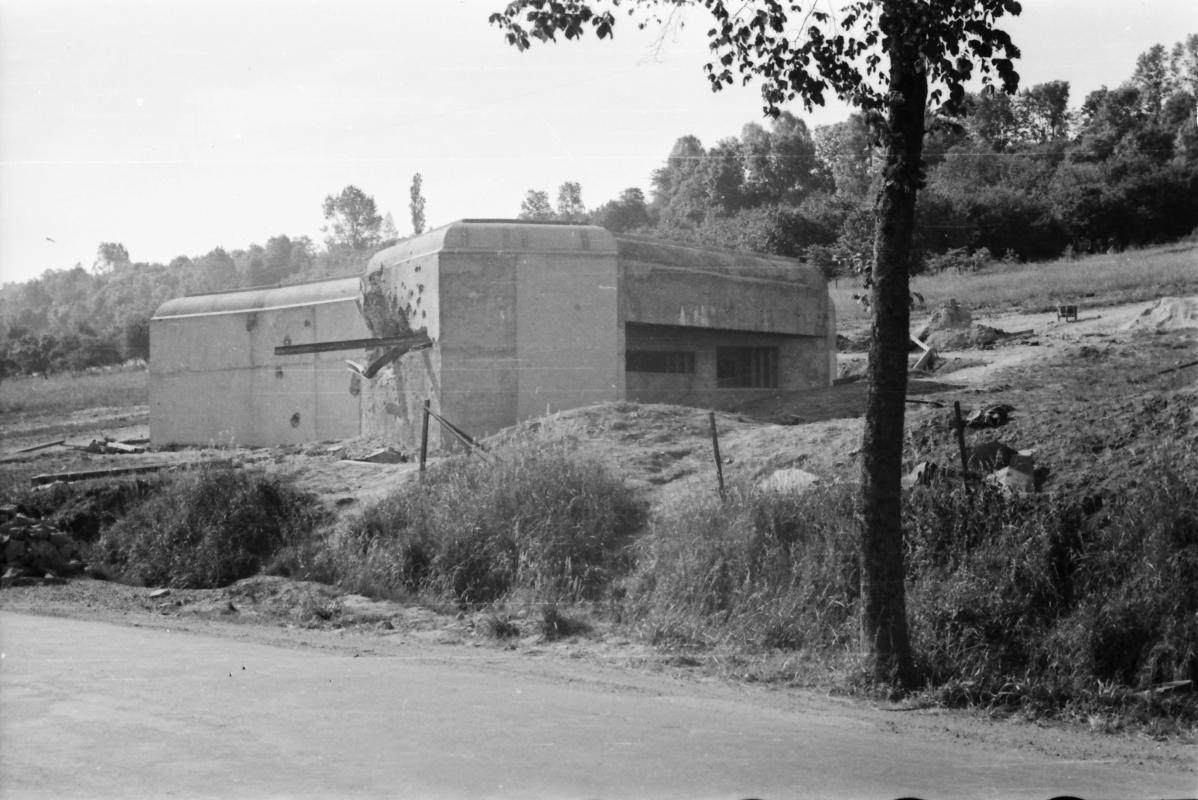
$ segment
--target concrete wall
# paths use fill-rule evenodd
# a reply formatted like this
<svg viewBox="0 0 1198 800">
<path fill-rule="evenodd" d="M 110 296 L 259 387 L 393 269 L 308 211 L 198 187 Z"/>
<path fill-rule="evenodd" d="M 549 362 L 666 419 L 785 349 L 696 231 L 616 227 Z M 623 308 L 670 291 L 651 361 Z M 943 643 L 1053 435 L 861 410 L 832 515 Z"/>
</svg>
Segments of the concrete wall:
<svg viewBox="0 0 1198 800">
<path fill-rule="evenodd" d="M 361 357 L 361 353 L 325 353 L 312 355 L 274 356 L 275 346 L 370 336 L 357 307 L 358 279 L 352 278 L 271 289 L 178 298 L 161 305 L 151 322 L 151 353 L 148 378 L 151 442 L 157 446 L 172 444 L 261 446 L 346 438 L 359 434 L 359 398 L 350 393 L 350 376 L 343 359 Z"/>
<path fill-rule="evenodd" d="M 413 330 L 424 327 L 434 343 L 432 350 L 411 354 L 381 372 L 363 394 L 363 431 L 382 434 L 408 450 L 419 445 L 420 407 L 427 396 L 433 409 L 473 435 L 484 436 L 522 420 L 546 413 L 618 398 L 622 386 L 621 331 L 618 322 L 618 279 L 614 240 L 603 228 L 467 220 L 458 222 L 380 252 L 372 260 L 363 279 L 363 292 L 383 295 L 383 300 L 367 303 L 403 319 L 402 325 Z M 451 444 L 435 424 L 430 429 L 430 447 Z M 371 329 L 381 330 L 384 322 L 372 320 Z"/>
<path fill-rule="evenodd" d="M 812 267 L 787 259 L 682 246 L 624 236 L 617 238 L 621 272 L 621 317 L 624 324 L 626 350 L 694 354 L 694 373 L 626 372 L 626 398 L 633 401 L 686 404 L 712 408 L 732 408 L 744 402 L 777 393 L 831 385 L 836 370 L 834 309 L 823 277 Z M 720 347 L 777 348 L 777 386 L 758 388 L 721 388 L 717 382 L 716 355 Z"/>
</svg>

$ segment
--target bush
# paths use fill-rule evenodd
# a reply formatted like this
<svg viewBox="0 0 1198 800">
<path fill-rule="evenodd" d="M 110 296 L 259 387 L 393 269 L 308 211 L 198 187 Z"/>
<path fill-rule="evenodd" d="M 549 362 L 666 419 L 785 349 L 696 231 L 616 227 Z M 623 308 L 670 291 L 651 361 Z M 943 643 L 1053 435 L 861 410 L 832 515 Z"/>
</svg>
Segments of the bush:
<svg viewBox="0 0 1198 800">
<path fill-rule="evenodd" d="M 377 595 L 423 594 L 471 604 L 492 602 L 520 590 L 550 602 L 597 598 L 629 565 L 628 543 L 643 521 L 643 508 L 632 492 L 597 463 L 574 457 L 559 449 L 510 448 L 495 454 L 493 464 L 462 456 L 429 469 L 423 481 L 407 484 L 363 514 L 360 520 L 331 543 L 329 573 L 349 588 Z"/>
<path fill-rule="evenodd" d="M 925 259 L 925 271 L 934 274 L 951 270 L 963 275 L 977 272 L 994 261 L 989 249 L 983 248 L 971 253 L 964 248 L 956 248 L 942 254 L 928 255 Z"/>
<path fill-rule="evenodd" d="M 108 564 L 125 580 L 145 585 L 190 588 L 218 588 L 257 573 L 276 554 L 308 537 L 326 515 L 315 496 L 299 491 L 282 478 L 255 471 L 216 465 L 180 475 L 103 532 L 91 556 Z"/>
<path fill-rule="evenodd" d="M 859 578 L 852 512 L 853 492 L 845 486 L 790 494 L 743 488 L 729 492 L 726 502 L 707 494 L 688 499 L 677 512 L 654 520 L 638 549 L 638 567 L 629 585 L 629 602 L 652 640 L 660 642 L 699 643 L 725 642 L 756 649 L 841 648 L 854 638 Z"/>
<path fill-rule="evenodd" d="M 1064 499 L 1004 497 L 997 489 L 979 488 L 972 497 L 962 490 L 933 485 L 913 492 L 904 514 L 908 537 L 908 606 L 914 645 L 932 685 L 959 690 L 962 699 L 986 704 L 1058 707 L 1069 704 L 1089 704 L 1171 680 L 1198 680 L 1198 455 L 1162 451 L 1146 471 L 1154 480 L 1107 498 Z"/>
</svg>

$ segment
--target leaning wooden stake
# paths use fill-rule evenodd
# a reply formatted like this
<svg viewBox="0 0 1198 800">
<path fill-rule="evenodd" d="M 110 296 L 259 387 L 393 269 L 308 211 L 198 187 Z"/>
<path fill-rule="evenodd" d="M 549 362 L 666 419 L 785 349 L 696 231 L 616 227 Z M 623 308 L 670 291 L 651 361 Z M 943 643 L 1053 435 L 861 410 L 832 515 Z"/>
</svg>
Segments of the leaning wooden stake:
<svg viewBox="0 0 1198 800">
<path fill-rule="evenodd" d="M 962 467 L 962 475 L 963 483 L 968 489 L 968 463 L 964 435 L 965 424 L 962 417 L 960 404 L 958 400 L 954 404 L 954 425 L 960 456 Z"/>
<path fill-rule="evenodd" d="M 718 437 L 714 412 L 710 412 L 709 417 L 714 457 L 717 473 L 719 493 L 722 499 L 725 494 L 725 489 L 724 478 L 722 470 L 722 461 L 719 448 Z"/>
<path fill-rule="evenodd" d="M 428 442 L 428 437 L 430 413 L 430 400 L 426 398 L 423 405 L 422 429 L 419 468 L 420 473 L 424 473 L 426 466 Z"/>
</svg>

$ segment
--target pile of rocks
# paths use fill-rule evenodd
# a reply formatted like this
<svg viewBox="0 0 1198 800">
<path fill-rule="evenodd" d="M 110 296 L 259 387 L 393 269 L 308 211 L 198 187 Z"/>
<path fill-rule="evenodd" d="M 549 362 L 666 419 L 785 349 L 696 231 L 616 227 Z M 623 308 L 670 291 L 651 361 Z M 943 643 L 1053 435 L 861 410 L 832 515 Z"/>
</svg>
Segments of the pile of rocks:
<svg viewBox="0 0 1198 800">
<path fill-rule="evenodd" d="M 3 586 L 46 581 L 61 581 L 62 577 L 82 572 L 86 565 L 80 560 L 76 544 L 70 535 L 43 521 L 26 516 L 11 506 L 0 508 L 0 558 Z"/>
</svg>

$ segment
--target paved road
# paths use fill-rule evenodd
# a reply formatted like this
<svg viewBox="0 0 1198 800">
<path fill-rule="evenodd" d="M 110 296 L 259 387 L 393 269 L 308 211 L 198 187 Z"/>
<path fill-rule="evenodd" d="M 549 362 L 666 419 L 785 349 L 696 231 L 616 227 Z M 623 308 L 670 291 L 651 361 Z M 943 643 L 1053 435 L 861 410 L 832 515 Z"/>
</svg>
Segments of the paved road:
<svg viewBox="0 0 1198 800">
<path fill-rule="evenodd" d="M 1067 761 L 950 740 L 928 743 L 903 734 L 901 727 L 850 714 L 771 708 L 767 696 L 705 689 L 692 684 L 621 682 L 604 673 L 588 679 L 585 666 L 559 675 L 496 669 L 450 655 L 369 656 L 276 647 L 234 639 L 0 612 L 0 794 L 4 797 L 574 797 L 875 798 L 1049 797 L 1066 792 L 1084 797 L 1169 797 L 1195 794 L 1194 776 L 1161 775 L 1109 763 Z"/>
</svg>

